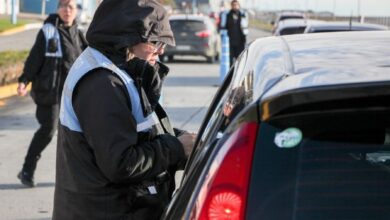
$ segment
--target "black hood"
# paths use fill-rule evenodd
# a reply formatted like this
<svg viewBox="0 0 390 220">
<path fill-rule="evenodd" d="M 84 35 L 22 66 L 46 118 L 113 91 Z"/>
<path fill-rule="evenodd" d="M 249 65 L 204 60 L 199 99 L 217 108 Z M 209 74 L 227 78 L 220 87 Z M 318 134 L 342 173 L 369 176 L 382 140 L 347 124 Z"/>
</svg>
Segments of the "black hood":
<svg viewBox="0 0 390 220">
<path fill-rule="evenodd" d="M 126 57 L 126 48 L 137 44 L 141 42 L 154 41 L 160 41 L 173 46 L 175 45 L 174 37 L 169 24 L 168 15 L 164 7 L 157 0 L 104 0 L 99 6 L 95 13 L 94 17 L 87 32 L 86 37 L 90 46 L 98 50 L 110 58 L 116 63 L 123 62 Z"/>
</svg>

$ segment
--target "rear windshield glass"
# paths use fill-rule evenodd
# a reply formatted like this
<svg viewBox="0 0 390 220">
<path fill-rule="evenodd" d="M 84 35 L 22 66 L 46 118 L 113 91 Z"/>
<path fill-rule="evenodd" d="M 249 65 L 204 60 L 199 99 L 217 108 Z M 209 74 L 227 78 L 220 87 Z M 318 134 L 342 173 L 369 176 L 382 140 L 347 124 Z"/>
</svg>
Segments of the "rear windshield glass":
<svg viewBox="0 0 390 220">
<path fill-rule="evenodd" d="M 325 113 L 309 116 L 297 116 L 280 119 L 261 124 L 257 141 L 253 167 L 248 209 L 248 219 L 277 220 L 293 219 L 298 220 L 390 220 L 390 111 L 373 111 L 367 112 Z"/>
<path fill-rule="evenodd" d="M 336 30 L 332 29 L 328 30 L 324 29 L 326 30 L 321 29 L 319 30 L 310 30 L 309 33 L 316 33 L 331 32 L 338 32 L 347 31 L 351 31 L 353 30 L 346 29 L 342 29 Z"/>
<path fill-rule="evenodd" d="M 303 33 L 306 27 L 296 27 L 292 28 L 286 28 L 280 31 L 280 35 L 286 35 L 299 34 Z"/>
<path fill-rule="evenodd" d="M 171 27 L 173 31 L 178 31 L 195 32 L 205 30 L 206 28 L 205 24 L 201 21 L 183 20 L 171 20 L 170 23 Z"/>
<path fill-rule="evenodd" d="M 280 17 L 279 21 L 280 19 L 280 21 L 288 19 L 300 19 L 304 17 L 302 16 L 296 15 L 298 16 L 284 16 Z"/>
</svg>

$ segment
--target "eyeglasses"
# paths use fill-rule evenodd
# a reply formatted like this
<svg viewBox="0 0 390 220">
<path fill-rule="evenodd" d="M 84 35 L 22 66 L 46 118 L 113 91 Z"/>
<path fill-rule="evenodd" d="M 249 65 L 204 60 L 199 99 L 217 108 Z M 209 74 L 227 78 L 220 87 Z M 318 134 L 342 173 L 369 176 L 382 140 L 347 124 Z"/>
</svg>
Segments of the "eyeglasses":
<svg viewBox="0 0 390 220">
<path fill-rule="evenodd" d="M 59 9 L 64 9 L 75 10 L 76 8 L 76 6 L 69 4 L 60 4 L 59 7 Z"/>
<path fill-rule="evenodd" d="M 165 49 L 166 45 L 167 47 L 167 44 L 159 41 L 155 42 L 149 42 L 149 44 L 153 46 L 154 50 L 153 48 L 153 53 L 157 53 L 157 52 L 162 50 Z"/>
</svg>

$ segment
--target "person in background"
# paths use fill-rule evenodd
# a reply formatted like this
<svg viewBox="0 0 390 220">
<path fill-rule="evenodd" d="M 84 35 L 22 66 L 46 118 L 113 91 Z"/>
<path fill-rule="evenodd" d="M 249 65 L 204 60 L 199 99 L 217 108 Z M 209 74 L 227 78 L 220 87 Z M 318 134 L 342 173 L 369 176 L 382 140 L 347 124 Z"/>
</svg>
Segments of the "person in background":
<svg viewBox="0 0 390 220">
<path fill-rule="evenodd" d="M 248 33 L 248 17 L 247 13 L 240 9 L 240 3 L 236 0 L 231 0 L 231 11 L 221 13 L 220 30 L 226 30 L 229 38 L 230 54 L 230 65 L 233 65 L 233 63 L 245 48 L 246 42 L 246 37 Z"/>
<path fill-rule="evenodd" d="M 57 152 L 56 182 L 54 200 L 53 220 L 92 219 L 97 220 L 138 219 L 143 220 L 158 219 L 171 198 L 174 188 L 174 175 L 177 169 L 182 169 L 194 145 L 195 135 L 178 129 L 173 129 L 163 108 L 159 103 L 162 84 L 169 71 L 168 67 L 158 61 L 158 56 L 162 54 L 166 45 L 175 45 L 173 34 L 171 30 L 167 13 L 158 0 L 104 0 L 97 9 L 87 33 L 88 47 L 75 62 L 65 83 L 61 104 Z"/>
<path fill-rule="evenodd" d="M 19 79 L 19 85 L 17 89 L 18 95 L 23 96 L 27 95 L 27 86 L 31 81 L 32 85 L 31 95 L 37 106 L 36 113 L 36 117 L 40 125 L 39 129 L 35 133 L 29 146 L 22 169 L 18 175 L 18 177 L 25 186 L 34 187 L 34 173 L 42 152 L 50 142 L 56 130 L 58 122 L 59 106 L 60 97 L 67 74 L 71 66 L 76 59 L 87 46 L 87 43 L 81 31 L 79 32 L 75 19 L 77 13 L 76 0 L 59 0 L 57 13 L 49 15 L 38 35 L 26 61 L 23 72 Z"/>
</svg>

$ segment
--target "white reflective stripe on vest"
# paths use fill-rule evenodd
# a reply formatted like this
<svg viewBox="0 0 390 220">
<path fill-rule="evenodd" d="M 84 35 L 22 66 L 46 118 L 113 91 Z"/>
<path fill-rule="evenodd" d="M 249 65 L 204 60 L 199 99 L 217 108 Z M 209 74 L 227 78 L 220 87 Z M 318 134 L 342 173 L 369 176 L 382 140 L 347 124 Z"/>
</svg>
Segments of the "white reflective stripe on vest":
<svg viewBox="0 0 390 220">
<path fill-rule="evenodd" d="M 144 131 L 149 129 L 155 125 L 159 124 L 159 120 L 156 114 L 155 113 L 154 111 L 152 114 L 147 117 L 147 120 L 141 123 L 137 124 L 137 132 L 139 132 Z"/>
<path fill-rule="evenodd" d="M 56 57 L 61 58 L 63 54 L 62 55 L 62 51 L 60 37 L 58 30 L 53 24 L 47 23 L 42 27 L 42 30 L 44 34 L 46 42 L 46 51 L 45 56 L 50 57 Z M 57 48 L 58 48 L 56 52 L 49 52 L 48 50 L 49 40 L 53 38 L 57 40 Z"/>
<path fill-rule="evenodd" d="M 73 108 L 72 103 L 72 99 L 73 91 L 78 82 L 84 75 L 97 68 L 104 68 L 110 70 L 118 76 L 123 82 L 127 88 L 131 104 L 133 117 L 134 117 L 137 123 L 137 132 L 149 129 L 159 121 L 154 112 L 146 118 L 143 116 L 143 112 L 138 91 L 131 77 L 127 73 L 120 69 L 115 65 L 106 57 L 98 51 L 88 46 L 77 59 L 71 68 L 65 82 L 61 101 L 60 118 L 60 124 L 74 131 L 82 132 L 80 125 Z M 150 119 L 158 120 L 152 123 Z"/>
</svg>

